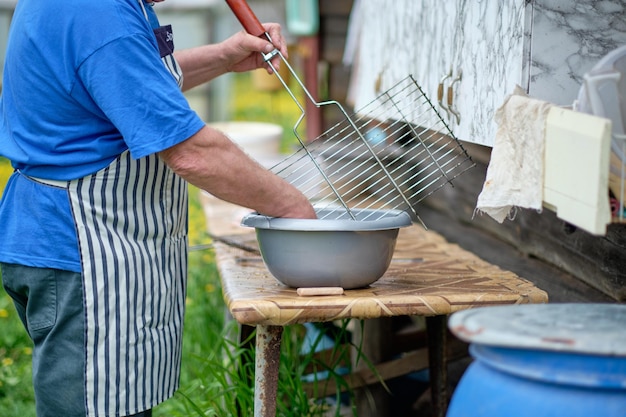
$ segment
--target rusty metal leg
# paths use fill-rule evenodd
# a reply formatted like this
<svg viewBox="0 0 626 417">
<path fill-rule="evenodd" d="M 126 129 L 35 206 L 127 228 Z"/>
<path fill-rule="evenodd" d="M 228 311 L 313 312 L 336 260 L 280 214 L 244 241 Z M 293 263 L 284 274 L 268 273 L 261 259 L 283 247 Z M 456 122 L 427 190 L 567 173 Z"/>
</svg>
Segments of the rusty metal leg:
<svg viewBox="0 0 626 417">
<path fill-rule="evenodd" d="M 446 355 L 447 333 L 447 315 L 426 317 L 426 323 L 428 338 L 429 368 L 431 392 L 431 398 L 433 410 L 433 417 L 445 417 L 447 410 L 448 402 L 447 359 Z"/>
<path fill-rule="evenodd" d="M 280 356 L 280 350 L 283 328 L 280 326 L 257 326 L 256 341 L 255 370 L 254 409 L 254 417 L 275 417 L 276 413 L 276 401 Z"/>
</svg>

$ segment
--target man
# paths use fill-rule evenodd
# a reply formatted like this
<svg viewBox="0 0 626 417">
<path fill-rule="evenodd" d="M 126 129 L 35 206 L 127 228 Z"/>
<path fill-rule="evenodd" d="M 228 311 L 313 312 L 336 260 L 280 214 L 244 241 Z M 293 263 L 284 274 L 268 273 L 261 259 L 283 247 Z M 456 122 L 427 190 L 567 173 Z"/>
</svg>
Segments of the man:
<svg viewBox="0 0 626 417">
<path fill-rule="evenodd" d="M 276 48 L 287 52 L 277 24 L 264 25 L 276 45 L 241 32 L 223 42 L 174 53 L 171 27 L 160 26 L 152 4 L 139 0 L 49 0 L 19 0 L 11 23 L 0 103 L 0 155 L 9 158 L 16 170 L 9 180 L 0 204 L 0 262 L 4 287 L 11 296 L 33 342 L 33 378 L 38 416 L 149 416 L 151 407 L 170 397 L 178 386 L 186 272 L 187 181 L 223 199 L 276 217 L 315 218 L 314 210 L 303 194 L 250 159 L 223 134 L 206 126 L 187 104 L 181 92 L 208 81 L 228 71 L 245 71 L 265 66 L 260 53 Z"/>
</svg>

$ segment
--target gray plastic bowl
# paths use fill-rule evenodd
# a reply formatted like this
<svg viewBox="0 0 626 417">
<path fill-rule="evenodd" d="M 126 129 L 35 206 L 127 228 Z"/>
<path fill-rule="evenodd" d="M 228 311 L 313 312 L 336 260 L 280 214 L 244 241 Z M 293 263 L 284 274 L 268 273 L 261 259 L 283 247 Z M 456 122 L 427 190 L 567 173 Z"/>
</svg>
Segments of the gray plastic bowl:
<svg viewBox="0 0 626 417">
<path fill-rule="evenodd" d="M 256 234 L 262 256 L 267 268 L 278 281 L 290 287 L 341 287 L 345 289 L 352 289 L 368 286 L 380 278 L 386 271 L 391 261 L 400 227 L 405 227 L 412 224 L 409 214 L 398 210 L 379 210 L 353 209 L 356 220 L 349 219 L 345 211 L 317 210 L 318 219 L 295 219 L 270 217 L 254 213 L 243 217 L 242 225 L 256 228 Z"/>
</svg>

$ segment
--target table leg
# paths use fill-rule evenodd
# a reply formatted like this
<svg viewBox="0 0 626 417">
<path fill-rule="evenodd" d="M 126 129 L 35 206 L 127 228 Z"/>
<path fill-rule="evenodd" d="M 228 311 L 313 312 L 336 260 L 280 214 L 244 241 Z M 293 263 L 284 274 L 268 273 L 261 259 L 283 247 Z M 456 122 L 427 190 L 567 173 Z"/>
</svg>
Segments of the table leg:
<svg viewBox="0 0 626 417">
<path fill-rule="evenodd" d="M 254 409 L 254 417 L 276 417 L 276 400 L 278 380 L 280 356 L 280 350 L 283 328 L 280 326 L 262 326 L 257 326 L 256 341 L 255 368 Z"/>
<path fill-rule="evenodd" d="M 447 411 L 448 399 L 447 360 L 446 353 L 447 349 L 447 316 L 441 315 L 439 316 L 426 317 L 426 326 L 428 338 L 428 346 L 430 377 L 431 397 L 434 417 L 444 417 Z"/>
</svg>

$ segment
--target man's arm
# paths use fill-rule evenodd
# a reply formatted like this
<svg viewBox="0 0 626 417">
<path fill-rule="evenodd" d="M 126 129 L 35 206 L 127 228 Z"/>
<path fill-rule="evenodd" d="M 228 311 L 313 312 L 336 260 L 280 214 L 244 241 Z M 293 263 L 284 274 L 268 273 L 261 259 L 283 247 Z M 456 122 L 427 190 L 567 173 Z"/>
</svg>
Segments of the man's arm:
<svg viewBox="0 0 626 417">
<path fill-rule="evenodd" d="M 296 188 L 271 172 L 252 159 L 235 144 L 222 133 L 209 127 L 204 127 L 199 132 L 183 142 L 160 153 L 161 158 L 179 175 L 192 184 L 226 201 L 252 209 L 269 216 L 296 218 L 316 218 L 314 209 L 306 197 Z"/>
</svg>

